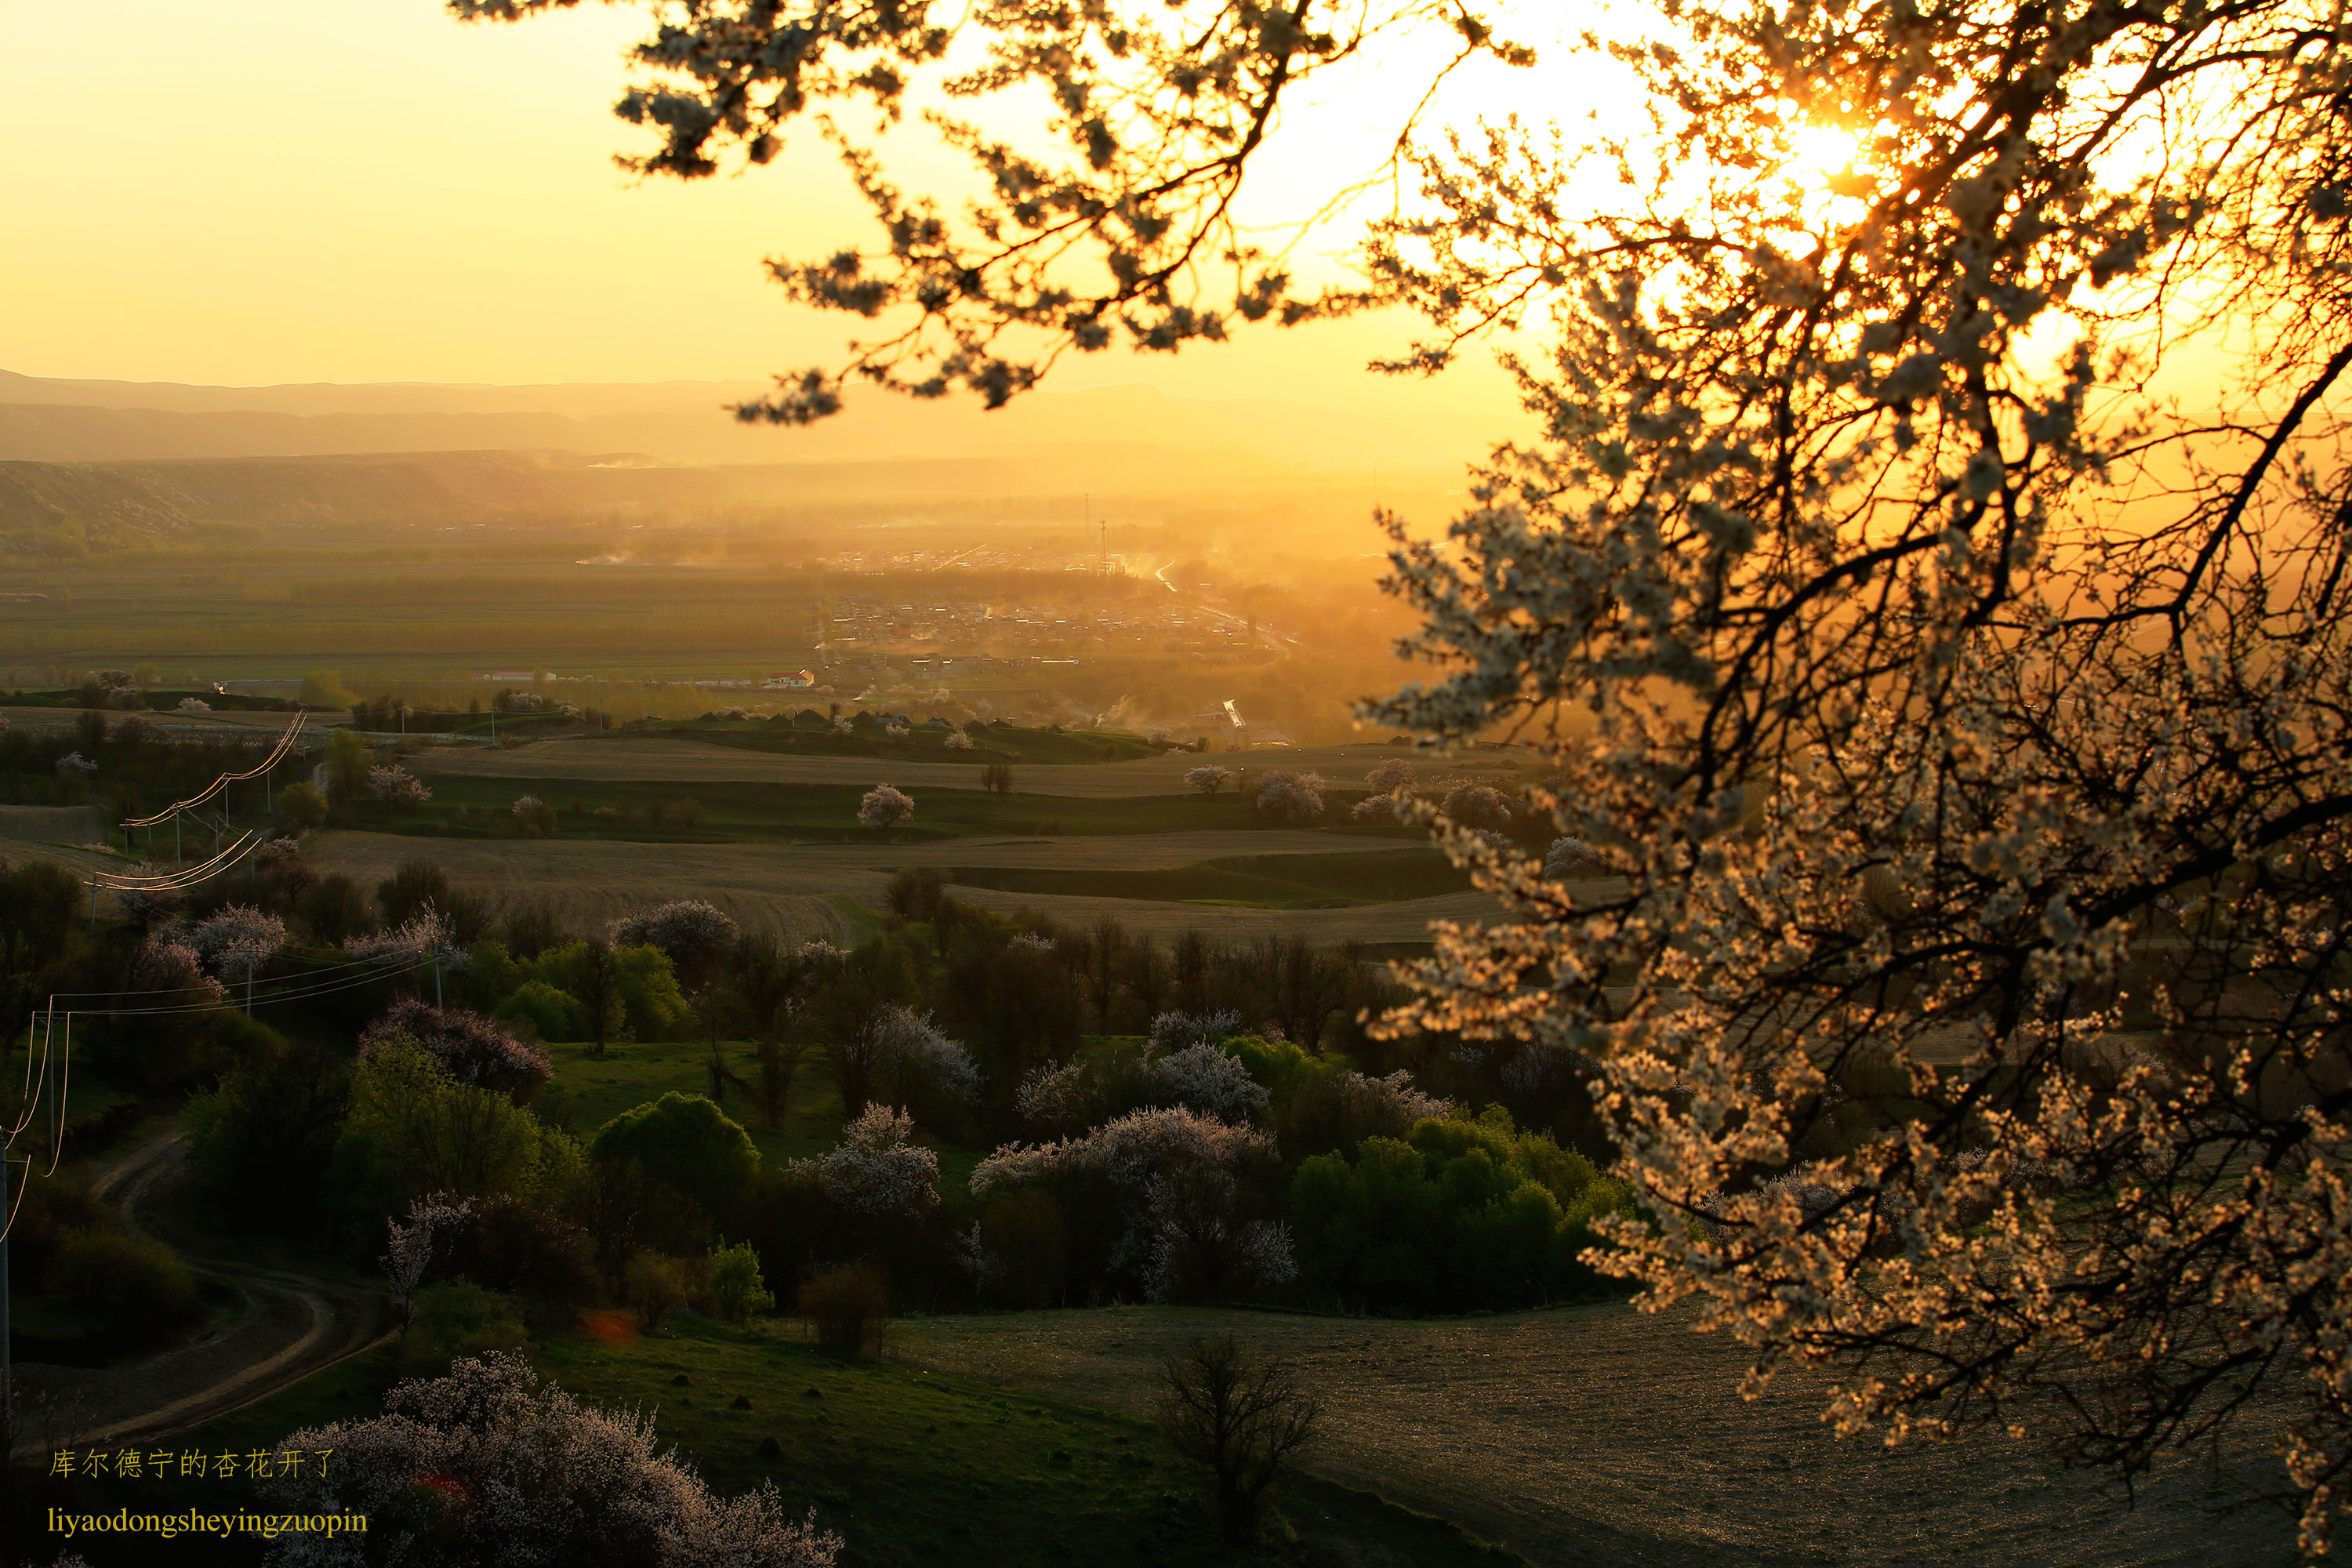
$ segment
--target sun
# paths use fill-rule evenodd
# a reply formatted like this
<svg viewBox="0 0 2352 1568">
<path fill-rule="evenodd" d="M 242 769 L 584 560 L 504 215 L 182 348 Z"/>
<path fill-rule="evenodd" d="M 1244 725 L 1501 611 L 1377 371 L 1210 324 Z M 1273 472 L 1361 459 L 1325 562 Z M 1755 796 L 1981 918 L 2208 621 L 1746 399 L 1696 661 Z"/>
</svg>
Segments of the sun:
<svg viewBox="0 0 2352 1568">
<path fill-rule="evenodd" d="M 1824 185 L 1838 175 L 1850 174 L 1863 149 L 1863 136 L 1856 131 L 1810 121 L 1802 121 L 1790 127 L 1786 133 L 1792 153 L 1786 172 L 1809 185 Z"/>
</svg>

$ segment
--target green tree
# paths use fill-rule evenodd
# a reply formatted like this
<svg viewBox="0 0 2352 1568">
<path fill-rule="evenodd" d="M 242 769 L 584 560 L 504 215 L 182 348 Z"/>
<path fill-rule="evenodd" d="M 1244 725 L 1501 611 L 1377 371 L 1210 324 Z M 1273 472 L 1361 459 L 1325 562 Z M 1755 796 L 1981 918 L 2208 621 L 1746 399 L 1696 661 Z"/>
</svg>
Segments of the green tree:
<svg viewBox="0 0 2352 1568">
<path fill-rule="evenodd" d="M 373 764 L 373 752 L 364 738 L 353 730 L 340 727 L 331 733 L 324 755 L 330 793 L 335 803 L 347 806 L 364 795 L 369 771 Z"/>
<path fill-rule="evenodd" d="M 338 671 L 328 669 L 313 669 L 303 677 L 298 698 L 303 707 L 315 710 L 349 710 L 358 705 L 360 698 L 342 684 Z"/>
<path fill-rule="evenodd" d="M 761 1155 L 747 1132 L 707 1097 L 672 1092 L 621 1113 L 597 1131 L 589 1148 L 592 1157 L 602 1164 L 635 1163 L 649 1180 L 666 1184 L 722 1222 L 740 1212 L 757 1185 Z"/>
<path fill-rule="evenodd" d="M 326 822 L 330 808 L 328 800 L 314 785 L 306 781 L 297 781 L 279 791 L 277 797 L 278 814 L 290 825 L 302 830 L 315 830 Z"/>
<path fill-rule="evenodd" d="M 457 1081 L 420 1044 L 398 1037 L 363 1057 L 354 1075 L 350 1102 L 334 1153 L 332 1181 L 352 1206 L 371 1215 L 403 1213 L 411 1200 L 436 1192 L 460 1197 L 532 1196 L 559 1185 L 578 1163 L 577 1146 L 499 1091 L 476 1089 Z"/>
<path fill-rule="evenodd" d="M 647 1041 L 675 1038 L 694 1020 L 694 1010 L 681 990 L 668 957 L 659 950 L 646 945 L 613 948 L 612 952 L 623 1008 L 632 1037 Z"/>
<path fill-rule="evenodd" d="M 1291 1214 L 1301 1263 L 1312 1288 L 1355 1309 L 1443 1311 L 1522 1307 L 1598 1291 L 1601 1282 L 1577 1257 L 1598 1240 L 1590 1227 L 1600 1215 L 1631 1210 L 1630 1189 L 1600 1175 L 1588 1160 L 1538 1134 L 1517 1134 L 1497 1109 L 1475 1121 L 1427 1117 L 1405 1139 L 1367 1138 L 1353 1153 L 1318 1155 L 1302 1163 L 1292 1184 Z"/>
<path fill-rule="evenodd" d="M 718 1314 L 728 1321 L 741 1324 L 753 1315 L 772 1311 L 776 1298 L 764 1287 L 757 1251 L 747 1242 L 714 1249 L 709 1258 L 709 1292 Z"/>
<path fill-rule="evenodd" d="M 629 1017 L 622 961 L 609 942 L 601 936 L 555 948 L 542 954 L 532 967 L 534 974 L 558 985 L 579 1001 L 596 1057 L 604 1055 L 608 1039 L 627 1026 Z"/>
</svg>

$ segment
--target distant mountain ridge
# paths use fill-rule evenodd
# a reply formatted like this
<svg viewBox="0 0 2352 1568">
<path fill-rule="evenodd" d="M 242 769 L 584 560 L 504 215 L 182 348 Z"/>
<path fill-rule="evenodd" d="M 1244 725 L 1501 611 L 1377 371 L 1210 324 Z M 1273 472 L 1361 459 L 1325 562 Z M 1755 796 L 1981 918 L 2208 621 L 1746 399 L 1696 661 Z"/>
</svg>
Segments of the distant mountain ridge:
<svg viewBox="0 0 2352 1568">
<path fill-rule="evenodd" d="M 1206 462 L 1202 451 L 1105 442 L 1011 447 L 980 456 L 780 464 L 688 466 L 655 463 L 638 454 L 493 450 L 48 463 L 0 459 L 0 554 L 74 552 L 174 536 L 199 523 L 457 525 L 520 521 L 754 516 L 772 521 L 805 509 L 901 510 L 919 517 L 942 509 L 1038 521 L 1074 511 L 1079 491 L 1090 489 L 1099 503 L 1195 504 L 1233 490 L 1328 504 L 1333 494 L 1328 477 L 1275 470 L 1243 455 Z M 1425 494 L 1452 482 L 1443 473 L 1407 476 Z"/>
<path fill-rule="evenodd" d="M 1480 453 L 1497 427 L 1490 400 L 1433 398 L 1427 387 L 1400 386 L 1394 405 L 1349 409 L 1264 401 L 1180 399 L 1142 385 L 1030 395 L 992 414 L 968 398 L 921 404 L 878 393 L 857 397 L 841 416 L 803 430 L 740 424 L 726 409 L 763 391 L 759 382 L 497 385 L 419 384 L 304 384 L 247 388 L 41 378 L 0 370 L 0 459 L 76 462 L 526 449 L 590 453 L 633 451 L 678 464 L 775 464 L 990 454 L 1044 444 L 1216 447 L 1280 469 L 1450 468 Z"/>
</svg>

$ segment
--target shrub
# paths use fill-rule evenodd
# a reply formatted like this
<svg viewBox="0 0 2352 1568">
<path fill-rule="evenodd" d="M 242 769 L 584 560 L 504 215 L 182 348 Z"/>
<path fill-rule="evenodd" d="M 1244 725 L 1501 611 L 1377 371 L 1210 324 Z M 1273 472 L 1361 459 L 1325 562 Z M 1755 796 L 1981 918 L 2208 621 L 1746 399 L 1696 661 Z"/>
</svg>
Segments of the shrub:
<svg viewBox="0 0 2352 1568">
<path fill-rule="evenodd" d="M 457 1083 L 507 1094 L 519 1105 L 530 1100 L 551 1078 L 553 1065 L 544 1049 L 472 1011 L 459 1006 L 437 1007 L 415 996 L 397 998 L 360 1037 L 359 1048 L 362 1058 L 395 1039 L 410 1040 L 424 1047 Z"/>
<path fill-rule="evenodd" d="M 772 1310 L 776 1299 L 763 1285 L 757 1251 L 746 1242 L 713 1250 L 709 1262 L 709 1294 L 717 1315 L 730 1322 L 741 1324 L 753 1315 Z"/>
<path fill-rule="evenodd" d="M 329 815 L 330 805 L 325 796 L 310 782 L 292 783 L 277 795 L 277 811 L 285 821 L 302 830 L 313 830 L 323 825 Z"/>
<path fill-rule="evenodd" d="M 164 1337 L 195 1314 L 197 1301 L 195 1284 L 188 1270 L 167 1248 L 147 1238 L 95 1229 L 67 1239 L 47 1271 L 45 1285 L 67 1301 L 77 1317 L 105 1334 L 149 1343 Z"/>
<path fill-rule="evenodd" d="M 345 873 L 332 872 L 322 877 L 296 898 L 295 910 L 319 942 L 340 948 L 369 928 L 371 918 L 364 895 L 356 882 Z"/>
<path fill-rule="evenodd" d="M 526 1352 L 530 1344 L 519 1305 L 509 1297 L 461 1279 L 420 1289 L 415 1295 L 413 1317 L 400 1347 L 400 1363 L 405 1374 L 415 1375 L 442 1372 L 457 1358 L 493 1352 Z"/>
<path fill-rule="evenodd" d="M 835 1354 L 851 1358 L 879 1346 L 887 1336 L 889 1313 L 887 1286 L 879 1267 L 861 1260 L 822 1270 L 802 1285 L 798 1292 L 798 1310 L 820 1346 Z"/>
<path fill-rule="evenodd" d="M 410 921 L 429 907 L 441 910 L 448 909 L 452 889 L 446 873 L 430 862 L 417 858 L 400 861 L 392 875 L 377 886 L 376 896 L 387 923 L 396 926 Z"/>
<path fill-rule="evenodd" d="M 535 1562 L 644 1564 L 648 1568 L 832 1568 L 840 1541 L 787 1518 L 772 1483 L 730 1500 L 715 1497 L 674 1449 L 657 1450 L 652 1415 L 597 1411 L 539 1378 L 520 1356 L 496 1352 L 454 1363 L 446 1377 L 399 1384 L 385 1395 L 383 1416 L 302 1429 L 286 1436 L 278 1448 L 333 1450 L 335 1468 L 315 1467 L 264 1483 L 271 1510 L 366 1514 L 373 1540 L 408 1542 L 415 1562 L 455 1564 L 510 1560 L 522 1542 Z"/>
<path fill-rule="evenodd" d="M 516 799 L 509 808 L 518 832 L 526 838 L 541 838 L 554 836 L 559 830 L 558 816 L 554 808 L 541 797 L 526 795 Z"/>
<path fill-rule="evenodd" d="M 646 1250 L 632 1256 L 625 1268 L 624 1284 L 625 1295 L 642 1327 L 648 1332 L 657 1328 L 667 1316 L 686 1305 L 689 1285 L 688 1270 L 682 1259 Z"/>
<path fill-rule="evenodd" d="M 493 1011 L 492 1019 L 520 1028 L 526 1025 L 537 1039 L 564 1041 L 584 1038 L 589 1031 L 585 1007 L 569 994 L 541 980 L 530 980 L 520 985 Z"/>
</svg>

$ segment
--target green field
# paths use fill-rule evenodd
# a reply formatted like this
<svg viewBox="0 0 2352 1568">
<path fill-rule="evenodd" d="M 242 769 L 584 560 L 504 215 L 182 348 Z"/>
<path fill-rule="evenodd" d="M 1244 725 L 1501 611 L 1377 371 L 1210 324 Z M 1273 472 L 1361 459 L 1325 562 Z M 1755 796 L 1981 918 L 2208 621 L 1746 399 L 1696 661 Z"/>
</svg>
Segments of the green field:
<svg viewBox="0 0 2352 1568">
<path fill-rule="evenodd" d="M 960 885 L 1024 894 L 1054 894 L 1285 909 L 1329 909 L 1433 897 L 1469 890 L 1470 877 L 1433 849 L 1403 849 L 1359 853 L 1229 857 L 1164 870 L 959 867 L 950 868 L 950 879 Z"/>
<path fill-rule="evenodd" d="M 1217 1545 L 1198 1485 L 1148 1425 L 1116 1415 L 875 1358 L 845 1363 L 803 1342 L 796 1322 L 772 1320 L 737 1329 L 681 1313 L 654 1335 L 551 1335 L 530 1352 L 537 1368 L 591 1405 L 656 1410 L 660 1431 L 724 1494 L 772 1480 L 794 1514 L 809 1510 L 845 1539 L 844 1568 L 895 1568 L 919 1563 L 1206 1565 L 1254 1560 Z M 1332 1482 L 1302 1479 L 1281 1501 L 1290 1529 L 1332 1561 L 1492 1568 L 1520 1561 L 1441 1522 Z M 244 1455 L 315 1423 L 374 1415 L 397 1362 L 389 1346 L 349 1361 L 270 1399 L 151 1447 Z M 262 1489 L 245 1479 L 184 1480 L 174 1476 L 160 1481 L 84 1480 L 50 1489 L 43 1501 L 71 1510 L 226 1510 L 257 1504 Z M 252 1545 L 184 1539 L 167 1546 L 133 1539 L 129 1554 L 104 1540 L 87 1552 L 95 1568 L 121 1563 L 250 1563 Z"/>
<path fill-rule="evenodd" d="M 511 778 L 436 773 L 431 802 L 396 813 L 371 805 L 361 807 L 353 826 L 410 836 L 484 838 L 511 834 L 511 805 L 519 796 L 536 795 L 559 808 L 562 837 L 645 842 L 801 841 L 874 842 L 878 836 L 856 823 L 859 801 L 870 785 L 730 782 L 700 784 L 570 778 Z M 921 790 L 916 820 L 893 831 L 896 839 L 909 842 L 1040 833 L 1108 836 L 1209 829 L 1269 831 L 1280 829 L 1239 796 L 1151 795 L 1123 797 L 1041 795 L 929 787 Z M 1322 831 L 1394 838 L 1416 832 L 1395 825 L 1342 826 Z M 703 818 L 692 827 L 677 826 L 677 802 L 698 802 Z M 618 812 L 624 820 L 599 824 L 593 815 L 602 807 Z M 656 825 L 651 812 L 658 805 L 666 820 Z"/>
<path fill-rule="evenodd" d="M 903 737 L 893 737 L 875 727 L 861 727 L 846 734 L 835 731 L 826 720 L 803 718 L 790 725 L 757 721 L 705 721 L 652 728 L 645 732 L 697 740 L 751 751 L 818 756 L 868 756 L 888 759 L 982 763 L 997 760 L 1053 766 L 1139 760 L 1169 749 L 1127 734 L 1001 726 L 989 729 L 968 752 L 947 749 L 944 731 L 915 728 Z M 793 693 L 770 694 L 770 700 L 788 704 Z"/>
</svg>

